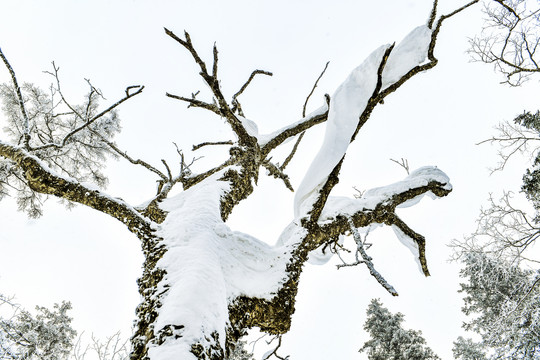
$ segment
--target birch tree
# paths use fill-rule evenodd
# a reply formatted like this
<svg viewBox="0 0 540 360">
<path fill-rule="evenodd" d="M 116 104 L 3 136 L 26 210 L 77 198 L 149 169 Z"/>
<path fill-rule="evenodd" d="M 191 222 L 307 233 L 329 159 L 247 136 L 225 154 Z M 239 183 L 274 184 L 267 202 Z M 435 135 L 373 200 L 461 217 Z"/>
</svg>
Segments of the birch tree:
<svg viewBox="0 0 540 360">
<path fill-rule="evenodd" d="M 165 35 L 187 52 L 197 66 L 202 82 L 208 86 L 210 95 L 195 93 L 187 96 L 167 93 L 167 97 L 210 112 L 232 129 L 236 139 L 229 141 L 207 141 L 194 147 L 221 146 L 227 156 L 223 162 L 197 173 L 191 170 L 192 163 L 178 147 L 178 163 L 150 164 L 118 146 L 113 139 L 120 130 L 117 108 L 143 93 L 144 85 L 127 86 L 122 97 L 108 102 L 97 87 L 88 81 L 88 92 L 82 104 L 71 103 L 61 87 L 61 73 L 55 63 L 49 73 L 54 82 L 47 91 L 19 80 L 5 53 L 0 54 L 12 82 L 1 86 L 5 127 L 0 140 L 0 196 L 16 197 L 20 210 L 32 217 L 41 216 L 43 199 L 53 196 L 62 199 L 67 205 L 82 204 L 117 219 L 139 240 L 145 259 L 138 285 L 142 300 L 136 310 L 138 318 L 131 341 L 131 359 L 225 359 L 248 329 L 256 327 L 267 334 L 280 335 L 289 331 L 301 272 L 305 262 L 324 263 L 333 255 L 344 251 L 342 237 L 352 234 L 356 240 L 356 265 L 365 263 L 376 280 L 394 296 L 398 293 L 375 268 L 359 236 L 373 225 L 385 225 L 392 228 L 401 242 L 410 249 L 423 275 L 429 276 L 425 238 L 407 225 L 396 213 L 396 208 L 414 205 L 422 196 L 445 197 L 452 189 L 449 178 L 437 167 L 423 167 L 413 171 L 402 181 L 366 191 L 361 198 L 331 197 L 331 191 L 338 182 L 348 148 L 378 105 L 410 79 L 435 67 L 439 61 L 435 55 L 438 34 L 446 20 L 475 4 L 474 0 L 447 14 L 438 15 L 436 0 L 425 24 L 416 27 L 400 42 L 383 45 L 372 52 L 316 110 L 269 134 L 260 134 L 255 121 L 247 118 L 240 101 L 242 94 L 256 77 L 272 75 L 267 70 L 254 70 L 243 86 L 232 95 L 223 93 L 219 78 L 219 52 L 215 44 L 210 61 L 202 58 L 190 34 L 165 29 Z M 293 190 L 286 171 L 305 132 L 326 122 L 325 140 L 295 194 L 294 217 L 272 247 L 248 234 L 231 230 L 226 222 L 237 205 L 251 195 L 261 173 L 271 176 Z M 107 157 L 120 158 L 153 174 L 158 184 L 156 192 L 143 206 L 135 206 L 105 191 L 107 178 L 102 169 Z M 289 140 L 296 141 L 292 153 L 280 162 L 273 159 L 273 152 Z M 178 187 L 183 191 L 172 196 Z"/>
</svg>

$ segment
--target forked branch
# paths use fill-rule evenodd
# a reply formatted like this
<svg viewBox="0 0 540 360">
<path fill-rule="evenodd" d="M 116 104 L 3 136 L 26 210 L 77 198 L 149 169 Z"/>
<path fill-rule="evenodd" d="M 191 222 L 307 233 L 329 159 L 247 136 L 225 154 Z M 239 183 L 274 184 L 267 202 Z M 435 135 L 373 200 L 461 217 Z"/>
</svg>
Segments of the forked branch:
<svg viewBox="0 0 540 360">
<path fill-rule="evenodd" d="M 352 264 L 337 265 L 339 266 L 337 267 L 356 265 L 363 263 L 367 266 L 371 275 L 393 296 L 398 296 L 397 292 L 375 268 L 371 258 L 366 252 L 364 248 L 364 243 L 360 234 L 355 226 L 353 221 L 351 217 L 348 217 L 347 220 L 350 227 L 351 233 L 357 246 L 355 257 L 356 255 L 356 262 Z M 358 257 L 358 253 L 362 258 L 361 262 Z"/>
<path fill-rule="evenodd" d="M 184 32 L 185 39 L 181 39 L 171 31 L 165 28 L 165 33 L 180 44 L 189 51 L 193 58 L 200 68 L 200 73 L 199 73 L 211 90 L 219 108 L 219 115 L 224 117 L 231 127 L 234 133 L 237 135 L 240 145 L 253 147 L 256 146 L 257 140 L 247 132 L 242 123 L 236 116 L 222 94 L 217 76 L 218 68 L 218 52 L 215 44 L 213 48 L 213 59 L 212 74 L 208 73 L 206 64 L 201 58 L 192 43 L 190 36 L 188 32 Z M 181 100 L 186 101 L 195 106 L 204 107 L 216 113 L 214 108 L 203 103 L 199 103 L 194 100 L 180 97 L 175 97 Z"/>
</svg>

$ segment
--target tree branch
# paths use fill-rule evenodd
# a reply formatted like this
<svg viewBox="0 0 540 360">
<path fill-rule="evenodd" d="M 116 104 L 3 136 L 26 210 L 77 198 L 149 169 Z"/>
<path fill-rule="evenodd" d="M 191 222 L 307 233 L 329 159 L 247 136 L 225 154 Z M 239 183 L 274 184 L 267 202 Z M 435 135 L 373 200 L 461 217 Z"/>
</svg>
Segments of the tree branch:
<svg viewBox="0 0 540 360">
<path fill-rule="evenodd" d="M 125 92 L 125 96 L 111 105 L 107 108 L 94 116 L 90 119 L 82 115 L 71 105 L 67 101 L 63 95 L 60 88 L 60 81 L 58 75 L 59 68 L 53 64 L 54 73 L 48 73 L 54 76 L 57 82 L 57 90 L 66 106 L 81 120 L 83 121 L 83 124 L 75 128 L 65 135 L 62 140 L 58 143 L 53 142 L 30 149 L 37 151 L 53 147 L 60 148 L 64 147 L 74 135 L 85 129 L 102 117 L 107 114 L 126 101 L 139 94 L 144 90 L 144 86 L 134 85 L 126 87 Z M 87 109 L 91 106 L 91 94 L 88 97 Z M 95 88 L 91 85 L 91 93 L 95 90 Z M 138 89 L 134 92 L 130 91 L 134 89 Z"/>
<path fill-rule="evenodd" d="M 148 237 L 151 232 L 150 227 L 151 223 L 139 214 L 133 207 L 121 200 L 110 196 L 99 190 L 90 188 L 80 183 L 75 180 L 57 175 L 52 171 L 41 161 L 24 150 L 0 141 L 0 156 L 11 160 L 17 164 L 22 170 L 28 185 L 32 190 L 40 193 L 53 195 L 61 198 L 88 206 L 113 217 L 126 225 L 130 231 L 134 233 L 141 239 Z"/>
<path fill-rule="evenodd" d="M 22 115 L 24 120 L 24 130 L 23 132 L 25 149 L 30 150 L 30 138 L 29 119 L 24 102 L 20 88 L 14 71 L 9 62 L 0 48 L 0 56 L 9 72 L 11 77 L 12 82 L 16 92 L 19 106 Z"/>
<path fill-rule="evenodd" d="M 351 217 L 348 217 L 347 220 L 350 227 L 350 230 L 357 245 L 357 255 L 359 252 L 363 260 L 361 261 L 357 258 L 357 262 L 354 265 L 358 264 L 362 262 L 365 263 L 369 270 L 371 275 L 393 296 L 398 296 L 397 292 L 392 285 L 389 284 L 386 280 L 374 267 L 371 257 L 367 255 L 366 250 L 365 252 L 363 241 L 357 229 L 354 225 L 354 223 Z"/>
<path fill-rule="evenodd" d="M 203 108 L 208 110 L 220 116 L 222 116 L 222 112 L 220 110 L 215 104 L 211 104 L 195 99 L 194 97 L 190 98 L 183 97 L 171 94 L 167 92 L 166 95 L 168 97 L 179 100 L 184 101 L 189 103 L 188 108 L 190 107 L 194 107 Z"/>
<path fill-rule="evenodd" d="M 221 91 L 217 77 L 217 64 L 218 60 L 217 55 L 217 49 L 214 45 L 214 61 L 212 75 L 208 73 L 206 65 L 193 46 L 191 39 L 188 33 L 184 31 L 185 40 L 181 39 L 171 31 L 165 28 L 165 33 L 180 44 L 190 52 L 194 60 L 199 66 L 201 70 L 200 73 L 201 76 L 210 88 L 219 106 L 220 115 L 226 119 L 233 131 L 238 137 L 240 145 L 255 147 L 257 143 L 256 138 L 252 137 L 243 126 L 241 121 L 236 117 L 226 101 Z"/>
<path fill-rule="evenodd" d="M 295 136 L 316 125 L 326 121 L 328 116 L 328 107 L 324 106 L 314 112 L 307 117 L 302 119 L 301 120 L 275 132 L 269 141 L 262 145 L 261 150 L 261 156 L 266 156 L 269 152 L 277 147 L 290 138 Z"/>
<path fill-rule="evenodd" d="M 232 109 L 231 109 L 233 113 L 237 111 L 238 111 L 239 115 L 243 117 L 245 116 L 243 112 L 240 104 L 237 99 L 246 89 L 256 75 L 260 74 L 263 75 L 272 76 L 274 75 L 270 72 L 266 71 L 257 69 L 252 72 L 248 80 L 244 84 L 238 92 L 233 95 L 232 100 L 232 105 L 233 105 Z"/>
<path fill-rule="evenodd" d="M 129 156 L 126 152 L 121 150 L 113 143 L 100 136 L 101 140 L 106 144 L 117 154 L 131 163 L 135 165 L 140 165 L 144 167 L 150 171 L 156 174 L 164 180 L 168 179 L 166 175 L 148 163 L 140 159 L 135 159 Z"/>
<path fill-rule="evenodd" d="M 220 141 L 218 142 L 204 142 L 200 144 L 196 145 L 193 145 L 192 150 L 193 151 L 195 151 L 205 146 L 212 145 L 231 145 L 235 144 L 231 141 Z"/>
<path fill-rule="evenodd" d="M 318 84 L 318 83 L 323 76 L 327 69 L 330 62 L 331 61 L 328 61 L 325 66 L 323 70 L 315 82 L 310 92 L 306 98 L 305 102 L 303 106 L 302 115 L 303 118 L 305 118 L 306 114 L 306 109 L 310 98 L 314 92 Z"/>
</svg>

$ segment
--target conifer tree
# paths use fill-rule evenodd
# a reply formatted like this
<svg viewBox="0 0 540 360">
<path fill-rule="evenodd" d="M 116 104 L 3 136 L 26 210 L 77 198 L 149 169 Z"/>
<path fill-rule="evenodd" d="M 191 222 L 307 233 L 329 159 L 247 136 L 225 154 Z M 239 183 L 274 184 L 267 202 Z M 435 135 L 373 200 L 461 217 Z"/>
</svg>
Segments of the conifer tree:
<svg viewBox="0 0 540 360">
<path fill-rule="evenodd" d="M 421 331 L 403 329 L 404 314 L 399 313 L 393 314 L 377 299 L 372 299 L 367 311 L 367 319 L 364 325 L 364 329 L 370 334 L 371 339 L 364 344 L 359 352 L 367 352 L 369 360 L 433 360 L 440 359 L 430 348 L 426 346 L 426 342 L 422 335 Z"/>
</svg>

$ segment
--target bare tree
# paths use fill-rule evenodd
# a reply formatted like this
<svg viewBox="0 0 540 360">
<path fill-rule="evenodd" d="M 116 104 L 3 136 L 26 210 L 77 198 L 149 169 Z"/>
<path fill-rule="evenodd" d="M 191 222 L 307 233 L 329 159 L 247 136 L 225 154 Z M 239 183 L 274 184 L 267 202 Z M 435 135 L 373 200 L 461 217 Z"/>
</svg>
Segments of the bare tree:
<svg viewBox="0 0 540 360">
<path fill-rule="evenodd" d="M 484 2 L 484 12 L 486 16 L 486 21 L 482 33 L 470 40 L 471 47 L 470 53 L 475 60 L 493 64 L 506 78 L 504 82 L 515 87 L 525 81 L 531 74 L 540 72 L 538 64 L 539 59 L 537 51 L 540 41 L 538 29 L 540 25 L 540 7 L 537 1 L 525 0 L 493 0 Z"/>
<path fill-rule="evenodd" d="M 178 148 L 178 164 L 163 162 L 158 166 L 129 155 L 114 142 L 114 135 L 119 131 L 118 106 L 140 94 L 145 87 L 137 85 L 127 87 L 123 96 L 115 102 L 100 106 L 105 101 L 99 89 L 88 81 L 88 95 L 81 104 L 73 104 L 62 90 L 59 69 L 54 63 L 51 73 L 53 84 L 47 92 L 27 83 L 20 86 L 12 66 L 0 50 L 1 57 L 11 75 L 12 83 L 1 87 L 8 127 L 5 138 L 0 140 L 0 196 L 15 195 L 20 208 L 32 216 L 40 216 L 42 199 L 51 195 L 70 203 L 83 204 L 115 218 L 140 239 L 145 259 L 142 275 L 138 282 L 142 301 L 137 308 L 138 319 L 132 341 L 131 359 L 224 359 L 250 327 L 258 327 L 264 332 L 278 336 L 289 331 L 303 265 L 308 261 L 323 261 L 336 252 L 345 251 L 340 245 L 341 236 L 354 234 L 362 260 L 381 284 L 387 284 L 374 267 L 356 230 L 365 230 L 374 224 L 384 224 L 393 228 L 397 236 L 413 253 L 423 274 L 428 276 L 424 237 L 413 230 L 396 214 L 396 208 L 407 205 L 426 194 L 441 197 L 448 195 L 452 189 L 447 176 L 435 167 L 425 167 L 412 171 L 402 182 L 366 191 L 361 198 L 343 199 L 329 196 L 337 183 L 348 146 L 372 114 L 374 108 L 411 78 L 436 66 L 435 47 L 443 22 L 479 1 L 471 1 L 447 15 L 437 16 L 437 4 L 435 0 L 426 24 L 415 28 L 401 43 L 381 46 L 368 56 L 321 107 L 291 124 L 268 135 L 259 134 L 255 123 L 245 118 L 239 98 L 257 75 L 272 75 L 267 71 L 255 70 L 246 82 L 229 100 L 220 87 L 218 48 L 214 45 L 211 63 L 202 59 L 187 31 L 181 36 L 166 28 L 165 34 L 187 51 L 198 67 L 201 78 L 211 91 L 207 101 L 199 92 L 186 96 L 166 94 L 172 98 L 211 112 L 225 121 L 235 134 L 236 139 L 216 142 L 209 141 L 195 146 L 223 146 L 229 154 L 226 160 L 200 173 L 191 171 L 192 162 Z M 257 182 L 261 168 L 292 190 L 285 168 L 293 158 L 303 132 L 327 121 L 326 139 L 296 193 L 295 216 L 272 247 L 247 234 L 232 231 L 225 223 L 237 204 L 251 195 Z M 106 156 L 119 157 L 154 174 L 158 183 L 157 192 L 144 206 L 136 207 L 105 192 L 106 177 L 100 171 Z M 272 160 L 272 151 L 296 136 L 297 142 L 291 154 L 280 165 Z M 169 196 L 176 185 L 184 189 L 179 195 Z M 385 288 L 397 293 L 390 285 Z"/>
<path fill-rule="evenodd" d="M 461 284 L 461 292 L 465 293 L 463 312 L 470 317 L 462 326 L 467 330 L 477 333 L 482 339 L 478 342 L 460 336 L 454 344 L 454 357 L 462 359 L 497 359 L 506 358 L 537 359 L 540 349 L 538 326 L 538 286 L 540 279 L 538 268 L 539 258 L 535 248 L 540 232 L 539 224 L 540 196 L 540 158 L 538 142 L 540 131 L 540 112 L 525 111 L 512 121 L 503 122 L 497 127 L 498 135 L 481 142 L 499 145 L 500 162 L 492 171 L 503 170 L 510 159 L 517 154 L 527 155 L 534 165 L 524 173 L 522 190 L 537 212 L 532 217 L 529 212 L 515 206 L 512 192 L 505 191 L 500 199 L 496 200 L 490 195 L 488 206 L 480 211 L 477 230 L 462 241 L 453 241 L 454 258 L 460 260 L 464 266 L 460 276 L 467 281 Z M 483 32 L 471 41 L 471 53 L 474 59 L 495 65 L 496 70 L 506 77 L 504 82 L 512 86 L 520 85 L 534 74 L 540 72 L 536 50 L 540 42 L 540 8 L 537 1 L 517 0 L 493 0 L 486 3 L 484 9 L 487 19 Z"/>
</svg>

